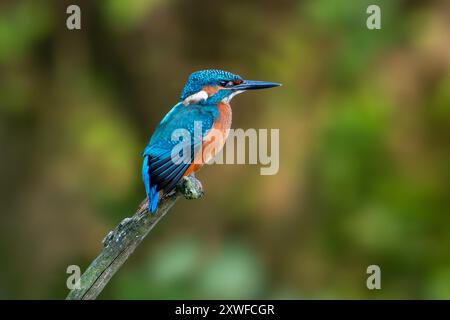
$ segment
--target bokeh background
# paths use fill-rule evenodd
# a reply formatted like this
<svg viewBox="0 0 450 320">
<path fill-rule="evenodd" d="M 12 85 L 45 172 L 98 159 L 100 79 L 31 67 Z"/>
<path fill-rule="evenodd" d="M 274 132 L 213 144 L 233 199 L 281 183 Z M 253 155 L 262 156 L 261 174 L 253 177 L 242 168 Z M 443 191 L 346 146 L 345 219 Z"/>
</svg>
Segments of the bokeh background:
<svg viewBox="0 0 450 320">
<path fill-rule="evenodd" d="M 261 176 L 257 165 L 208 165 L 199 175 L 207 193 L 200 201 L 180 201 L 138 249 L 108 285 L 100 298 L 135 299 L 194 298 L 285 298 L 289 299 L 344 298 L 450 298 L 450 1 L 337 0 L 197 1 L 129 0 L 77 1 L 0 1 L 0 298 L 65 298 L 67 265 L 77 264 L 84 270 L 100 250 L 102 237 L 123 218 L 132 215 L 145 194 L 140 177 L 141 153 L 156 124 L 177 100 L 189 72 L 206 68 L 222 68 L 252 79 L 283 82 L 283 88 L 244 94 L 233 100 L 234 128 L 280 128 L 280 170 L 276 176 Z M 382 267 L 382 289 L 371 291 L 366 288 L 366 268 L 373 263 Z M 82 11 L 82 31 L 66 30 L 67 5 L 78 4 Z M 370 31 L 366 26 L 368 4 L 379 4 L 382 11 L 382 29 Z"/>
</svg>

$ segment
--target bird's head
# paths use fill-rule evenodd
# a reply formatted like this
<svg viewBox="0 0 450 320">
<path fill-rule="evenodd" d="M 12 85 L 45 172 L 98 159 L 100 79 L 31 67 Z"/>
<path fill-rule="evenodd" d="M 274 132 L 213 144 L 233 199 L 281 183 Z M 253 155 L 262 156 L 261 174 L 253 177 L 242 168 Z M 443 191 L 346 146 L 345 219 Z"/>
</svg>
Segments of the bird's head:
<svg viewBox="0 0 450 320">
<path fill-rule="evenodd" d="M 189 77 L 185 85 L 181 95 L 180 100 L 186 105 L 199 103 L 214 104 L 218 103 L 224 99 L 227 103 L 236 95 L 245 91 L 250 90 L 270 88 L 280 86 L 280 84 L 271 82 L 246 80 L 239 76 L 226 71 L 218 70 L 203 70 L 192 73 Z"/>
</svg>

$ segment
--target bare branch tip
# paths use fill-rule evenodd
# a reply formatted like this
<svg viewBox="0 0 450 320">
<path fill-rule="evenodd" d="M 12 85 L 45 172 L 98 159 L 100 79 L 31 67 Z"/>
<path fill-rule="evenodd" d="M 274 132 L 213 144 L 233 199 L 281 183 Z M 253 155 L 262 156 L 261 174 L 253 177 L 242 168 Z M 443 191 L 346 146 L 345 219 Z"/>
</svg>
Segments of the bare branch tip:
<svg viewBox="0 0 450 320">
<path fill-rule="evenodd" d="M 193 176 L 186 176 L 181 180 L 177 187 L 177 189 L 185 198 L 189 200 L 202 198 L 204 194 L 203 187 L 200 181 Z"/>
</svg>

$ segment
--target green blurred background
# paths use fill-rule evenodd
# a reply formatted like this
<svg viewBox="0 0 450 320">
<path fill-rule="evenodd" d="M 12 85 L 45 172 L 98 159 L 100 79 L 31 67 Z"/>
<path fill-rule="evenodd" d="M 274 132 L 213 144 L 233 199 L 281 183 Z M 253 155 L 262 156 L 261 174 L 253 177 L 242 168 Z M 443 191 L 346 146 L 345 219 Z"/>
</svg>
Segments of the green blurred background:
<svg viewBox="0 0 450 320">
<path fill-rule="evenodd" d="M 238 298 L 450 298 L 450 1 L 336 0 L 202 1 L 122 0 L 84 1 L 0 1 L 0 298 L 65 298 L 67 265 L 77 264 L 84 270 L 101 249 L 101 238 L 123 218 L 132 215 L 145 194 L 140 175 L 141 153 L 157 122 L 176 103 L 188 73 L 199 69 L 220 67 L 248 78 L 282 82 L 283 88 L 241 95 L 233 101 L 234 128 L 280 128 L 280 172 L 273 176 L 261 176 L 257 165 L 210 165 L 199 174 L 207 193 L 202 201 L 180 201 L 110 282 L 100 298 Z M 382 267 L 382 289 L 371 291 L 366 288 L 366 268 L 373 263 Z M 67 5 L 78 4 L 82 11 L 82 31 L 66 30 Z M 382 11 L 382 29 L 370 31 L 366 26 L 368 4 L 379 4 Z"/>
</svg>

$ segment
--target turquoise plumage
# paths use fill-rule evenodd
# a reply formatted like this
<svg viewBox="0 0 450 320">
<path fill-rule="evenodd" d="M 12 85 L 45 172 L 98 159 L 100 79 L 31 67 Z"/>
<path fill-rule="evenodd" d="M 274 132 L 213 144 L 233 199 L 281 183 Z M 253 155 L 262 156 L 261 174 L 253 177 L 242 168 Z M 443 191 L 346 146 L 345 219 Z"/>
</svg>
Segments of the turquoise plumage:
<svg viewBox="0 0 450 320">
<path fill-rule="evenodd" d="M 205 70 L 192 73 L 189 77 L 180 96 L 180 100 L 159 123 L 143 153 L 142 177 L 149 203 L 148 210 L 152 213 L 156 212 L 161 190 L 165 194 L 171 192 L 193 162 L 195 155 L 202 146 L 203 140 L 219 118 L 218 104 L 222 102 L 228 103 L 232 96 L 245 90 L 274 87 L 276 83 L 243 80 L 240 76 L 221 70 Z M 178 155 L 183 161 L 173 161 L 173 151 L 181 142 L 190 152 L 183 153 L 183 148 Z M 177 129 L 181 129 L 188 133 L 189 138 L 175 140 L 173 135 Z M 200 134 L 196 137 L 196 125 L 201 127 Z"/>
</svg>

